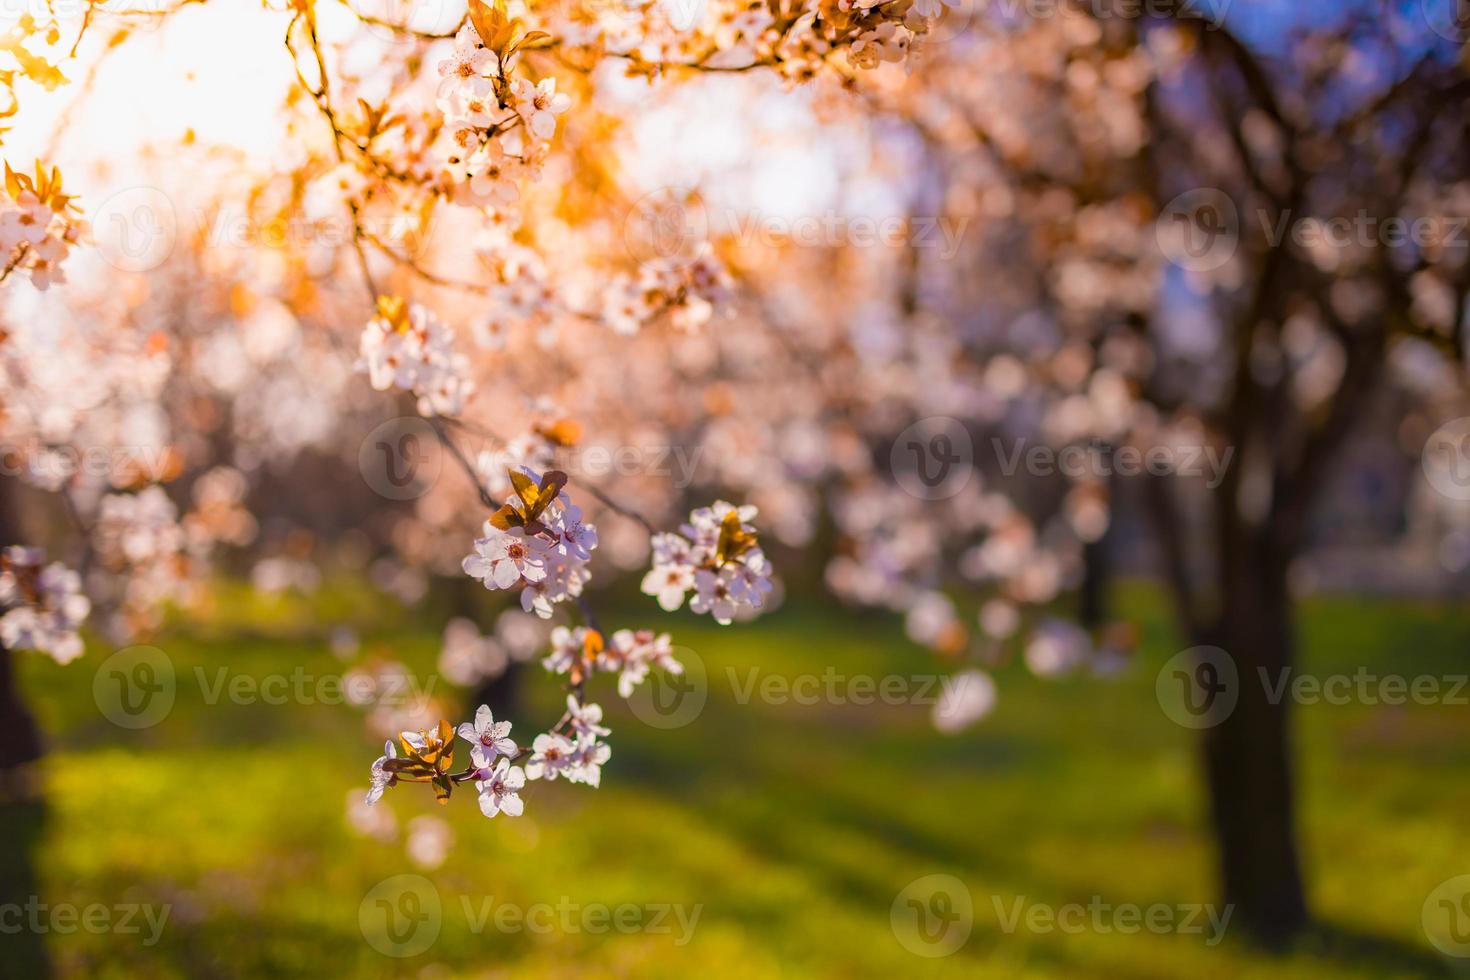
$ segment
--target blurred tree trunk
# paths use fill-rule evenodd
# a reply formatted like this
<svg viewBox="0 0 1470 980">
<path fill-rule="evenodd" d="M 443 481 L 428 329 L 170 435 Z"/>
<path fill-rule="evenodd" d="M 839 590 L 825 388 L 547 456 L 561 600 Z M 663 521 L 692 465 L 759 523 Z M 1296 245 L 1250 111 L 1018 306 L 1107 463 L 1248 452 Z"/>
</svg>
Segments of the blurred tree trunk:
<svg viewBox="0 0 1470 980">
<path fill-rule="evenodd" d="M 43 753 L 39 730 L 31 713 L 25 704 L 17 683 L 12 652 L 0 644 L 0 783 L 9 782 L 8 778 L 21 766 L 39 759 Z M 15 478 L 0 475 L 0 548 L 20 543 L 18 504 Z"/>
<path fill-rule="evenodd" d="M 1297 848 L 1291 764 L 1288 696 L 1273 697 L 1294 659 L 1291 602 L 1286 583 L 1287 560 L 1259 542 L 1250 542 L 1226 558 L 1220 617 L 1198 640 L 1225 649 L 1236 663 L 1238 700 L 1233 710 L 1219 723 L 1204 732 L 1203 753 L 1224 903 L 1235 906 L 1235 919 L 1255 939 L 1270 947 L 1284 946 L 1309 923 Z"/>
<path fill-rule="evenodd" d="M 1094 631 L 1106 623 L 1109 617 L 1108 588 L 1111 575 L 1111 566 L 1107 532 L 1102 537 L 1083 546 L 1083 576 L 1080 590 L 1078 612 L 1080 624 L 1089 631 Z"/>
<path fill-rule="evenodd" d="M 0 644 L 0 782 L 6 782 L 7 774 L 26 764 L 39 759 L 43 753 L 40 734 L 33 717 L 24 702 L 16 682 L 11 652 Z"/>
<path fill-rule="evenodd" d="M 1260 528 L 1247 528 L 1235 514 L 1238 476 L 1232 475 L 1226 491 L 1216 491 L 1211 502 L 1222 526 L 1210 589 L 1200 590 L 1185 546 L 1192 533 L 1166 478 L 1150 477 L 1149 513 L 1157 529 L 1179 630 L 1193 644 L 1223 648 L 1234 663 L 1236 700 L 1234 708 L 1203 732 L 1202 759 L 1223 903 L 1234 907 L 1232 921 L 1254 940 L 1270 948 L 1283 948 L 1309 924 L 1296 836 L 1292 778 L 1288 696 L 1276 697 L 1285 672 L 1294 662 L 1295 642 L 1287 574 L 1294 547 Z M 1215 599 L 1208 614 L 1201 609 L 1201 590 Z"/>
<path fill-rule="evenodd" d="M 1113 551 L 1112 540 L 1116 535 L 1115 526 L 1116 510 L 1106 529 L 1098 538 L 1083 545 L 1083 573 L 1079 597 L 1078 616 L 1081 625 L 1091 633 L 1095 633 L 1111 619 L 1110 587 L 1113 576 Z M 1110 506 L 1116 506 L 1119 483 L 1116 473 L 1110 473 L 1106 479 L 1106 490 Z"/>
</svg>

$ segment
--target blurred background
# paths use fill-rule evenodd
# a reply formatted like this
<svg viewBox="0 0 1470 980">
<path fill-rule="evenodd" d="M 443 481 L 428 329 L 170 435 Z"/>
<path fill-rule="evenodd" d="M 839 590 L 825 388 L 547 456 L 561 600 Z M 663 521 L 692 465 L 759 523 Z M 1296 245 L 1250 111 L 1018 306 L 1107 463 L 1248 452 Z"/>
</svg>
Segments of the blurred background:
<svg viewBox="0 0 1470 980">
<path fill-rule="evenodd" d="M 1470 871 L 1461 830 L 1470 697 L 1470 392 L 1467 20 L 1454 2 L 1206 3 L 515 3 L 508 13 L 549 36 L 499 63 L 570 97 L 552 136 L 483 196 L 457 167 L 440 85 L 466 5 L 206 2 L 18 9 L 1 45 L 17 110 L 0 146 L 17 170 L 56 165 L 89 228 L 51 284 L 29 264 L 0 288 L 0 543 L 45 549 L 89 599 L 84 648 L 0 640 L 0 976 L 563 976 L 1413 977 L 1458 975 L 1470 956 Z M 465 786 L 441 808 L 425 786 L 397 785 L 372 807 L 364 799 L 383 741 L 490 706 L 524 747 L 565 710 L 564 679 L 543 666 L 559 625 L 668 632 L 683 675 L 657 671 L 627 696 L 593 677 L 612 752 L 598 787 L 534 781 L 522 817 L 483 818 Z M 598 536 L 585 592 L 541 616 L 463 574 L 460 565 L 519 466 L 560 470 Z M 653 539 L 717 500 L 751 505 L 774 591 L 731 624 L 655 602 Z M 374 390 L 363 332 L 386 294 L 445 325 L 459 390 Z M 12 553 L 0 573 L 7 615 L 36 606 L 24 560 Z M 10 185 L 0 237 L 23 201 Z"/>
</svg>

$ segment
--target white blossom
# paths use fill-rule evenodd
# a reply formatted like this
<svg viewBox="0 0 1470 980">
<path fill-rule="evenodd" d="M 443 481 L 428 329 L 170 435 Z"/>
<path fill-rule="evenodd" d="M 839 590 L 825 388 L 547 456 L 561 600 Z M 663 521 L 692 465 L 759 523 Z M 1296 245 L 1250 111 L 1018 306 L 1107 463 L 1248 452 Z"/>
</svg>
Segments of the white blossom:
<svg viewBox="0 0 1470 980">
<path fill-rule="evenodd" d="M 489 707 L 483 704 L 477 709 L 474 723 L 466 722 L 461 724 L 458 729 L 458 735 L 483 752 L 487 758 L 492 759 L 498 754 L 512 758 L 519 752 L 518 745 L 508 736 L 513 723 L 506 721 L 496 722 Z"/>
<path fill-rule="evenodd" d="M 47 653 L 63 665 L 82 655 L 84 645 L 77 631 L 91 609 L 90 601 L 82 594 L 80 575 L 59 563 L 43 564 L 43 553 L 36 549 L 10 547 L 0 557 L 0 607 L 8 607 L 0 618 L 0 642 L 10 649 L 31 649 Z"/>
<path fill-rule="evenodd" d="M 396 774 L 386 771 L 384 767 L 387 762 L 397 758 L 396 747 L 393 741 L 390 739 L 385 742 L 384 754 L 372 763 L 370 771 L 371 785 L 365 799 L 368 805 L 376 804 L 380 800 L 386 789 L 397 782 Z"/>
<path fill-rule="evenodd" d="M 525 774 L 530 779 L 542 779 L 553 781 L 561 774 L 565 773 L 574 763 L 572 755 L 574 746 L 565 736 L 554 733 L 543 733 L 536 737 L 532 746 L 532 755 L 525 768 Z"/>
<path fill-rule="evenodd" d="M 502 811 L 511 817 L 523 814 L 524 804 L 519 795 L 519 790 L 523 788 L 527 778 L 527 772 L 520 767 L 510 765 L 509 759 L 503 757 L 490 769 L 490 758 L 479 745 L 471 749 L 471 760 L 475 770 L 474 778 L 479 795 L 479 806 L 484 815 L 492 818 Z"/>
</svg>

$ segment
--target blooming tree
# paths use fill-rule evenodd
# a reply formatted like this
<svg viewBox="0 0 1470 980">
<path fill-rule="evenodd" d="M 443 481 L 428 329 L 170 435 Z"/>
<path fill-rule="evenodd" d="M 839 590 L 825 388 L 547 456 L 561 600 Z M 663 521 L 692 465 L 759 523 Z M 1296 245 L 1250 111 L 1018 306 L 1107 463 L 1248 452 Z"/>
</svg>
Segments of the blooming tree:
<svg viewBox="0 0 1470 980">
<path fill-rule="evenodd" d="M 1441 226 L 1464 217 L 1464 59 L 1434 17 L 1352 13 L 1266 38 L 1176 3 L 1151 4 L 1148 17 L 1070 3 L 1033 16 L 928 0 L 751 0 L 485 3 L 395 18 L 362 5 L 270 0 L 250 16 L 269 21 L 292 83 L 278 115 L 290 150 L 264 168 L 192 138 L 148 151 L 218 229 L 237 219 L 255 231 L 239 249 L 187 238 L 162 265 L 64 279 L 87 255 L 84 209 L 47 162 L 7 169 L 0 230 L 8 254 L 2 426 L 24 482 L 57 496 L 75 534 L 76 573 L 43 557 L 12 515 L 17 480 L 1 477 L 0 643 L 73 659 L 84 615 L 121 641 L 154 629 L 161 606 L 190 600 L 212 553 L 251 542 L 270 517 L 244 506 L 280 464 L 338 451 L 351 424 L 397 410 L 420 419 L 459 475 L 393 512 L 382 535 L 398 561 L 381 578 L 407 597 L 425 570 L 512 598 L 491 636 L 462 618 L 445 628 L 443 672 L 473 682 L 534 658 L 566 687 L 566 713 L 526 744 L 486 704 L 467 722 L 398 723 L 371 771 L 370 803 L 399 781 L 430 783 L 440 801 L 471 782 L 485 816 L 520 815 L 527 781 L 562 779 L 597 787 L 611 750 L 591 685 L 604 673 L 625 699 L 653 672 L 681 672 L 667 633 L 600 628 L 588 589 L 594 570 L 637 574 L 649 600 L 729 624 L 773 603 L 778 585 L 756 529 L 793 549 L 821 546 L 824 582 L 842 600 L 901 613 L 909 636 L 956 666 L 956 680 L 933 717 L 942 732 L 973 724 L 998 698 L 988 668 L 1017 652 L 1035 674 L 1112 673 L 1126 662 L 1132 632 L 1096 610 L 1079 626 L 1054 612 L 1062 594 L 1097 581 L 1127 484 L 1091 462 L 1052 480 L 1012 481 L 956 451 L 988 438 L 1098 456 L 1163 454 L 1140 483 L 1183 636 L 1230 649 L 1245 670 L 1291 662 L 1290 582 L 1333 462 L 1367 406 L 1382 402 L 1416 452 L 1427 422 L 1464 406 L 1466 246 L 1444 235 L 1404 243 L 1309 233 L 1346 213 Z M 813 244 L 738 221 L 701 228 L 702 195 L 648 185 L 640 125 L 661 112 L 709 113 L 759 135 L 790 106 L 832 153 L 849 219 L 878 184 L 903 218 L 899 240 L 861 248 L 850 221 Z M 1294 839 L 1284 706 L 1251 699 L 1205 739 L 1226 896 L 1259 934 L 1279 939 L 1306 921 Z M 58 87 L 71 54 L 112 52 L 195 15 L 192 2 L 147 12 L 94 1 L 79 20 L 23 18 L 0 42 L 7 92 Z M 653 445 L 699 451 L 680 487 L 649 471 L 603 479 L 574 464 L 599 449 Z M 255 576 L 263 584 L 309 579 L 285 545 Z M 904 467 L 958 462 L 958 480 L 913 483 Z M 1177 465 L 1189 450 L 1219 462 L 1205 480 Z M 81 447 L 106 447 L 104 467 L 69 466 Z M 15 699 L 0 669 L 0 703 Z"/>
</svg>

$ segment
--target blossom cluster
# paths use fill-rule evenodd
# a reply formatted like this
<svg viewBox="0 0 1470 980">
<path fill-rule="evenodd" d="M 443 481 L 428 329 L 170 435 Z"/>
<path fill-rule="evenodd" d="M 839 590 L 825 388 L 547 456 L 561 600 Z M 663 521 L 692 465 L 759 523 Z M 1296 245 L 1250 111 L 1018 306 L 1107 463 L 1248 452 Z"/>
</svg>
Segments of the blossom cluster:
<svg viewBox="0 0 1470 980">
<path fill-rule="evenodd" d="M 6 610 L 0 617 L 0 643 L 11 649 L 33 649 L 50 654 L 59 664 L 65 664 L 81 655 L 84 646 L 77 631 L 91 609 L 89 600 L 82 594 L 80 575 L 60 563 L 44 564 L 44 552 L 35 548 L 8 547 L 0 555 L 0 606 Z"/>
<path fill-rule="evenodd" d="M 519 199 L 518 181 L 523 178 L 536 179 L 557 125 L 557 117 L 570 107 L 570 97 L 556 91 L 556 78 L 548 77 L 536 82 L 510 75 L 522 47 L 546 35 L 515 29 L 502 19 L 492 22 L 482 15 L 466 22 L 457 32 L 450 56 L 437 64 L 440 81 L 435 100 L 445 119 L 439 143 L 445 169 L 454 182 L 453 199 L 464 204 L 493 208 L 509 206 Z M 487 45 L 481 31 L 491 35 Z M 483 12 L 493 19 L 494 11 Z"/>
<path fill-rule="evenodd" d="M 719 500 L 713 506 L 695 509 L 678 533 L 658 533 L 652 538 L 653 565 L 642 581 L 642 592 L 656 598 L 662 608 L 671 612 L 681 607 L 691 590 L 695 593 L 689 607 L 697 614 L 709 613 L 716 622 L 727 625 L 744 612 L 760 610 L 766 594 L 772 591 L 771 565 L 758 543 L 755 528 L 750 524 L 758 510 L 750 505 L 738 507 Z"/>
<path fill-rule="evenodd" d="M 368 323 L 361 338 L 358 368 L 367 372 L 371 384 L 377 390 L 399 389 L 411 392 L 418 397 L 418 412 L 427 416 L 459 414 L 473 387 L 466 377 L 467 359 L 453 350 L 453 331 L 428 309 L 418 304 L 409 304 L 400 297 L 378 298 L 376 314 Z"/>
<path fill-rule="evenodd" d="M 97 560 L 87 582 L 89 592 L 114 613 L 105 624 L 110 636 L 121 642 L 159 625 L 163 603 L 183 602 L 200 594 L 203 564 L 216 541 L 195 522 L 181 521 L 178 509 L 161 486 L 153 483 L 134 493 L 111 493 L 101 498 L 90 534 Z"/>
<path fill-rule="evenodd" d="M 630 60 L 628 73 L 655 78 L 679 67 L 706 70 L 740 70 L 757 65 L 769 65 L 791 84 L 810 81 L 826 70 L 846 74 L 847 67 L 865 70 L 910 60 L 914 49 L 932 36 L 946 9 L 960 7 L 959 0 L 811 0 L 782 9 L 756 0 L 713 0 L 693 6 L 670 3 L 665 0 L 628 0 L 590 26 L 576 19 L 550 26 L 563 44 L 593 52 L 616 53 Z M 843 56 L 845 67 L 828 63 Z"/>
<path fill-rule="evenodd" d="M 677 676 L 684 672 L 683 665 L 674 657 L 670 634 L 656 634 L 650 630 L 617 630 L 605 642 L 599 631 L 586 627 L 569 628 L 562 625 L 553 630 L 550 640 L 551 650 L 541 663 L 549 672 L 570 677 L 574 683 L 579 683 L 592 673 L 618 673 L 618 694 L 625 699 L 631 697 L 635 688 L 645 680 L 653 667 Z"/>
<path fill-rule="evenodd" d="M 551 731 L 537 735 L 523 766 L 511 764 L 527 753 L 510 736 L 512 722 L 496 721 L 488 705 L 480 705 L 472 722 L 464 722 L 454 729 L 442 720 L 436 730 L 402 731 L 397 744 L 388 739 L 383 754 L 370 766 L 370 787 L 365 800 L 370 805 L 377 803 L 387 789 L 401 780 L 433 783 L 441 803 L 447 801 L 456 783 L 473 782 L 482 814 L 492 818 L 501 813 L 518 817 L 525 811 L 520 792 L 529 780 L 553 781 L 559 778 L 596 787 L 600 786 L 601 768 L 610 758 L 611 748 L 599 739 L 611 732 L 600 724 L 603 712 L 599 705 L 580 702 L 575 695 L 568 695 L 566 715 Z M 470 745 L 470 766 L 459 772 L 451 772 L 454 753 L 454 733 Z"/>
<path fill-rule="evenodd" d="M 61 266 L 72 246 L 76 245 L 86 233 L 86 224 L 77 212 L 71 197 L 62 193 L 60 173 L 54 167 L 48 172 L 37 162 L 35 177 L 14 171 L 6 164 L 4 193 L 0 197 L 0 253 L 5 259 L 0 279 L 17 270 L 27 274 L 32 285 L 41 290 L 66 282 Z"/>
<path fill-rule="evenodd" d="M 483 535 L 475 540 L 473 553 L 463 558 L 462 569 L 490 590 L 519 588 L 522 608 L 544 619 L 550 618 L 555 605 L 580 595 L 590 576 L 586 566 L 598 542 L 596 526 L 583 520 L 583 512 L 564 491 L 566 474 L 554 470 L 543 476 L 526 468 L 507 473 L 516 492 L 483 526 Z"/>
<path fill-rule="evenodd" d="M 643 326 L 665 315 L 675 328 L 692 333 L 711 321 L 717 305 L 729 299 L 730 274 L 705 243 L 694 257 L 687 261 L 677 257 L 651 259 L 640 264 L 637 275 L 619 278 L 612 283 L 603 300 L 602 318 L 615 332 L 625 335 L 636 335 Z"/>
<path fill-rule="evenodd" d="M 119 567 L 138 567 L 166 561 L 183 549 L 186 535 L 178 521 L 177 508 L 161 487 L 152 485 L 135 494 L 109 494 L 102 499 L 94 532 L 94 543 L 105 563 Z"/>
</svg>

